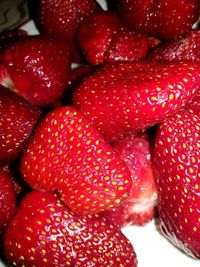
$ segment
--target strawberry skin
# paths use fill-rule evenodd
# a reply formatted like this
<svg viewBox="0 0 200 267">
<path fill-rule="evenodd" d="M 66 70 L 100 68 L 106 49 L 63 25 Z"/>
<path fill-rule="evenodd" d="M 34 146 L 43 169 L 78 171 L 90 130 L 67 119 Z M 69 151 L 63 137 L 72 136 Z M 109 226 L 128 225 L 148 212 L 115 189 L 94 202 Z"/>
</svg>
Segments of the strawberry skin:
<svg viewBox="0 0 200 267">
<path fill-rule="evenodd" d="M 4 228 L 8 223 L 11 218 L 12 218 L 16 211 L 16 195 L 14 191 L 13 185 L 10 178 L 9 174 L 6 172 L 1 168 L 0 169 L 0 211 L 1 209 L 0 216 L 0 234 Z"/>
<path fill-rule="evenodd" d="M 80 214 L 89 213 L 95 213 L 113 206 L 119 203 L 127 197 L 129 193 L 131 185 L 131 180 L 130 173 L 125 164 L 112 149 L 103 139 L 99 133 L 85 120 L 83 116 L 72 107 L 68 106 L 58 108 L 49 113 L 39 125 L 31 139 L 22 157 L 21 168 L 24 178 L 29 185 L 35 189 L 52 191 L 56 190 L 60 193 L 63 200 L 71 209 Z"/>
<path fill-rule="evenodd" d="M 163 233 L 177 246 L 193 257 L 200 258 L 200 241 L 198 237 L 200 234 L 200 212 L 199 208 L 200 198 L 199 194 L 200 182 L 199 176 L 200 174 L 200 120 L 199 109 L 187 109 L 165 120 L 159 127 L 155 141 L 155 149 L 154 153 L 156 174 L 158 189 L 158 209 L 160 217 L 160 227 Z"/>
<path fill-rule="evenodd" d="M 200 4 L 198 0 L 156 0 L 152 1 L 148 0 L 143 1 L 139 0 L 118 0 L 118 9 L 121 16 L 124 21 L 130 28 L 149 35 L 156 37 L 160 39 L 176 39 L 184 35 L 191 30 L 193 24 L 197 21 L 199 16 Z"/>
<path fill-rule="evenodd" d="M 77 49 L 75 37 L 75 33 L 81 21 L 88 17 L 88 16 L 101 10 L 101 8 L 96 1 L 90 0 L 69 0 L 71 1 L 63 0 L 43 0 L 39 2 L 39 20 L 40 30 L 44 33 L 49 34 L 59 39 L 67 40 L 69 42 L 72 54 L 72 58 L 74 62 L 79 62 L 81 61 L 79 53 Z"/>
<path fill-rule="evenodd" d="M 0 34 L 0 51 L 4 49 L 10 44 L 15 41 L 21 39 L 29 34 L 24 30 L 20 29 L 16 29 L 14 30 L 9 30 L 5 31 Z"/>
<path fill-rule="evenodd" d="M 32 105 L 22 97 L 15 93 L 0 85 L 0 146 L 0 161 L 6 161 L 16 159 L 20 154 L 23 148 L 35 125 L 39 119 L 41 113 L 36 107 Z"/>
<path fill-rule="evenodd" d="M 34 105 L 43 106 L 53 103 L 61 97 L 69 76 L 70 66 L 69 49 L 67 43 L 62 41 L 53 39 L 52 37 L 46 36 L 38 35 L 36 36 L 28 36 L 11 44 L 8 48 L 4 50 L 2 57 L 3 64 L 7 67 L 8 73 L 14 85 L 14 90 Z"/>
<path fill-rule="evenodd" d="M 92 123 L 101 133 L 107 141 L 112 142 L 121 139 L 137 130 L 143 130 L 158 123 L 167 117 L 173 114 L 184 106 L 194 95 L 198 89 L 199 85 L 199 66 L 194 63 L 184 63 L 180 62 L 174 63 L 156 64 L 145 62 L 138 63 L 124 63 L 108 64 L 101 67 L 94 73 L 85 79 L 74 93 L 74 105 L 85 117 L 89 119 Z"/>
<path fill-rule="evenodd" d="M 128 30 L 126 26 L 124 26 L 116 12 L 107 12 L 103 11 L 92 15 L 83 21 L 79 26 L 77 33 L 77 37 L 80 48 L 83 54 L 86 58 L 89 63 L 95 65 L 101 64 L 106 62 L 125 61 L 135 61 L 143 58 L 146 56 L 148 49 L 148 38 L 145 36 Z"/>
<path fill-rule="evenodd" d="M 153 50 L 148 56 L 148 60 L 153 61 L 174 61 L 189 60 L 193 61 L 198 62 L 200 61 L 200 31 L 199 29 L 196 29 L 192 30 L 182 38 L 177 40 L 167 41 L 169 42 L 162 43 Z"/>
<path fill-rule="evenodd" d="M 139 225 L 143 225 L 152 220 L 155 214 L 157 201 L 157 188 L 156 190 L 152 154 L 152 148 L 148 136 L 145 134 L 135 136 L 131 136 L 116 143 L 114 146 L 115 151 L 119 154 L 120 158 L 125 162 L 127 166 L 130 171 L 132 180 L 132 185 L 130 194 L 127 199 L 117 206 L 112 209 L 104 211 L 103 215 L 107 217 L 107 219 L 113 223 L 117 224 L 118 226 L 123 227 L 128 224 Z"/>
<path fill-rule="evenodd" d="M 97 214 L 93 215 L 79 216 L 75 214 L 62 203 L 57 196 L 51 193 L 33 191 L 23 199 L 22 203 L 16 215 L 7 227 L 4 240 L 4 248 L 5 254 L 8 260 L 12 265 L 28 267 L 30 266 L 45 267 L 84 266 L 82 267 L 90 266 L 101 267 L 105 266 L 116 267 L 137 267 L 136 255 L 130 242 L 117 227 L 107 222 L 106 219 Z"/>
</svg>

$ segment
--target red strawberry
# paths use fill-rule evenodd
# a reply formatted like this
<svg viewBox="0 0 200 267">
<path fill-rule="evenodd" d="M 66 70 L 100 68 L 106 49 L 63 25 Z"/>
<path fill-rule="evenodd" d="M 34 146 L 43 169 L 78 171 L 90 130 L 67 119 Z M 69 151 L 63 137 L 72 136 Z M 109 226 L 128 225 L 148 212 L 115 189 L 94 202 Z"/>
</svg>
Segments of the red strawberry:
<svg viewBox="0 0 200 267">
<path fill-rule="evenodd" d="M 13 43 L 5 50 L 2 56 L 3 58 L 3 62 L 6 67 L 14 85 L 14 90 L 33 104 L 42 106 L 53 103 L 56 100 L 60 98 L 65 88 L 65 86 L 69 76 L 70 65 L 69 56 L 69 50 L 67 44 L 62 41 L 55 40 L 48 36 L 36 35 L 38 36 L 29 36 Z"/>
<path fill-rule="evenodd" d="M 17 158 L 21 152 L 26 142 L 32 131 L 40 116 L 40 112 L 37 108 L 33 106 L 27 101 L 22 97 L 2 86 L 0 86 L 0 152 L 1 150 L 0 157 L 0 161 L 5 161 Z"/>
<path fill-rule="evenodd" d="M 196 62 L 200 62 L 200 29 L 196 29 L 191 31 L 188 34 L 181 39 L 169 41 L 165 43 L 162 43 L 158 46 L 149 54 L 148 59 L 148 60 L 155 61 L 174 61 L 187 60 L 191 60 Z"/>
<path fill-rule="evenodd" d="M 140 136 L 132 136 L 120 141 L 114 145 L 114 149 L 125 162 L 130 171 L 132 179 L 132 184 L 131 191 L 130 195 L 124 202 L 110 210 L 107 210 L 102 214 L 107 217 L 109 221 L 123 227 L 128 224 L 139 225 L 143 225 L 152 220 L 155 214 L 155 210 L 157 197 L 157 192 L 155 182 L 152 158 L 152 148 L 148 138 L 145 134 Z"/>
<path fill-rule="evenodd" d="M 136 256 L 132 246 L 129 241 L 116 226 L 108 223 L 106 219 L 97 214 L 93 215 L 79 216 L 75 214 L 65 206 L 56 196 L 51 193 L 33 191 L 23 199 L 21 206 L 16 215 L 7 227 L 4 240 L 4 246 L 5 254 L 9 262 L 14 266 L 31 266 L 44 267 L 79 266 L 83 267 L 90 266 L 101 267 L 105 266 L 116 267 L 136 267 L 137 263 Z"/>
<path fill-rule="evenodd" d="M 14 191 L 12 181 L 11 183 L 10 177 L 7 172 L 5 172 L 1 167 L 0 169 L 0 213 L 0 232 L 2 232 L 2 231 L 11 218 L 12 218 L 16 211 L 16 196 Z"/>
<path fill-rule="evenodd" d="M 163 233 L 178 247 L 190 255 L 195 257 L 200 258 L 200 241 L 198 237 L 200 234 L 200 211 L 199 207 L 200 199 L 199 191 L 200 185 L 200 117 L 198 109 L 187 109 L 167 119 L 160 125 L 155 142 L 155 154 L 154 152 L 157 183 L 158 187 L 158 207 L 160 218 L 160 226 Z"/>
<path fill-rule="evenodd" d="M 23 37 L 28 35 L 28 33 L 24 30 L 20 29 L 16 29 L 14 30 L 8 30 L 1 33 L 0 34 L 0 50 L 2 50 L 6 48 L 9 44 L 15 41 L 23 38 Z"/>
<path fill-rule="evenodd" d="M 115 205 L 119 203 L 127 197 L 129 193 L 131 185 L 131 179 L 129 171 L 126 166 L 112 149 L 103 139 L 95 129 L 83 117 L 83 116 L 72 107 L 60 107 L 49 113 L 43 121 L 39 125 L 35 133 L 22 156 L 21 169 L 25 179 L 29 185 L 36 189 L 52 191 L 56 190 L 60 193 L 63 200 L 71 209 L 80 214 L 99 212 Z"/>
<path fill-rule="evenodd" d="M 80 48 L 89 63 L 94 65 L 101 64 L 105 62 L 124 61 L 133 61 L 138 60 L 144 58 L 147 53 L 148 49 L 148 41 L 147 37 L 137 33 L 128 30 L 122 23 L 120 19 L 116 13 L 112 12 L 99 12 L 98 14 L 94 14 L 89 17 L 82 22 L 79 27 L 77 33 L 77 37 Z"/>
<path fill-rule="evenodd" d="M 105 139 L 111 142 L 121 139 L 126 136 L 137 130 L 143 130 L 150 126 L 154 125 L 174 113 L 181 108 L 192 98 L 199 87 L 199 65 L 190 63 L 155 64 L 144 62 L 138 63 L 127 63 L 107 64 L 100 68 L 93 74 L 86 78 L 76 91 L 74 95 L 74 103 L 76 107 L 84 116 L 88 118 L 97 129 L 103 134 Z"/>
<path fill-rule="evenodd" d="M 72 58 L 74 62 L 80 62 L 80 56 L 77 49 L 76 44 L 75 36 L 74 36 L 78 26 L 82 20 L 86 18 L 90 15 L 101 10 L 100 6 L 98 5 L 96 1 L 90 0 L 69 0 L 71 1 L 63 0 L 41 0 L 39 6 L 39 20 L 40 28 L 43 32 L 54 36 L 60 39 L 63 39 L 69 42 L 72 53 Z"/>
<path fill-rule="evenodd" d="M 130 28 L 138 31 L 144 33 L 154 36 L 161 39 L 175 39 L 189 32 L 193 25 L 197 20 L 199 16 L 200 5 L 198 0 L 156 0 L 152 1 L 148 0 L 143 1 L 139 0 L 118 0 L 118 9 L 120 14 L 124 21 Z"/>
</svg>

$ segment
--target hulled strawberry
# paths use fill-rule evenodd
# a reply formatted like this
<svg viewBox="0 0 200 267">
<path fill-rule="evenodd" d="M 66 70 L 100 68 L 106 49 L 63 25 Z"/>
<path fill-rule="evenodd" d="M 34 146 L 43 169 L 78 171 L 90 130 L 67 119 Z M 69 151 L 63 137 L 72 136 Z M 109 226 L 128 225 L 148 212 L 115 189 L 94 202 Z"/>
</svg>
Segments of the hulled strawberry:
<svg viewBox="0 0 200 267">
<path fill-rule="evenodd" d="M 102 266 L 119 267 L 137 267 L 136 255 L 131 244 L 128 240 L 117 227 L 107 222 L 106 219 L 97 214 L 93 215 L 81 216 L 76 215 L 61 202 L 58 197 L 50 193 L 33 191 L 23 199 L 21 206 L 16 215 L 7 227 L 4 240 L 4 251 L 9 263 L 15 266 L 23 266 L 27 267 L 32 266 L 43 267 L 80 266 L 84 267 L 89 266 L 104 267 Z"/>
<path fill-rule="evenodd" d="M 199 87 L 199 68 L 198 64 L 186 63 L 179 62 L 175 63 L 156 64 L 144 62 L 138 63 L 123 63 L 107 64 L 100 68 L 94 73 L 85 79 L 75 92 L 74 97 L 74 105 L 84 116 L 88 118 L 97 129 L 101 132 L 105 139 L 111 142 L 121 139 L 137 130 L 143 130 L 161 121 L 183 107 L 195 94 Z"/>
<path fill-rule="evenodd" d="M 63 200 L 71 209 L 80 214 L 98 212 L 118 204 L 128 196 L 131 185 L 131 180 L 130 173 L 125 164 L 106 142 L 105 142 L 96 129 L 91 126 L 89 122 L 85 120 L 83 116 L 72 107 L 60 107 L 49 113 L 39 125 L 31 139 L 22 157 L 21 165 L 21 169 L 25 179 L 29 185 L 36 189 L 52 191 L 56 190 L 60 193 Z"/>
<path fill-rule="evenodd" d="M 16 195 L 14 191 L 13 185 L 10 178 L 9 174 L 6 172 L 1 168 L 0 169 L 0 211 L 1 209 L 0 216 L 0 233 L 1 233 L 10 220 L 14 215 L 16 211 Z"/>
<path fill-rule="evenodd" d="M 80 62 L 80 55 L 77 48 L 75 37 L 75 33 L 81 21 L 86 18 L 90 15 L 94 13 L 99 12 L 101 9 L 97 2 L 92 0 L 73 0 L 69 1 L 65 0 L 43 0 L 39 2 L 39 9 L 38 13 L 39 16 L 38 21 L 39 19 L 40 30 L 44 33 L 50 34 L 59 39 L 67 40 L 69 42 L 72 54 L 72 58 L 74 62 Z"/>
<path fill-rule="evenodd" d="M 148 49 L 148 38 L 141 34 L 134 32 L 130 31 L 126 26 L 124 26 L 116 12 L 107 12 L 103 11 L 92 15 L 83 21 L 79 26 L 77 33 L 77 39 L 81 50 L 83 54 L 86 58 L 89 63 L 95 65 L 101 64 L 106 62 L 125 61 L 136 61 L 141 59 L 145 57 L 147 53 Z"/>
<path fill-rule="evenodd" d="M 158 207 L 160 218 L 160 226 L 163 233 L 178 247 L 190 255 L 195 257 L 200 258 L 200 242 L 198 237 L 200 233 L 200 212 L 199 208 L 200 198 L 199 194 L 200 182 L 199 176 L 200 172 L 200 117 L 198 109 L 192 108 L 194 109 L 187 109 L 165 120 L 160 126 L 158 130 L 155 142 L 155 150 L 154 154 L 155 162 L 156 174 L 158 189 Z"/>
<path fill-rule="evenodd" d="M 0 152 L 1 150 L 0 157 L 0 161 L 6 161 L 15 159 L 19 156 L 33 129 L 39 119 L 41 113 L 37 108 L 32 105 L 22 97 L 15 93 L 0 85 Z"/>
<path fill-rule="evenodd" d="M 38 35 L 36 36 L 28 36 L 23 38 L 23 40 L 19 40 L 13 43 L 4 50 L 2 57 L 2 61 L 7 70 L 8 74 L 12 81 L 13 85 L 12 89 L 22 96 L 34 105 L 43 106 L 50 104 L 57 100 L 61 97 L 68 79 L 69 77 L 70 66 L 69 49 L 67 43 L 62 41 L 53 39 L 52 37 L 46 36 Z"/>
<path fill-rule="evenodd" d="M 118 9 L 120 14 L 124 21 L 130 28 L 153 36 L 162 39 L 176 39 L 185 34 L 191 30 L 193 24 L 198 20 L 200 8 L 199 0 L 173 0 L 175 1 L 167 0 L 144 1 L 136 0 L 118 0 Z"/>
<path fill-rule="evenodd" d="M 177 40 L 167 41 L 169 42 L 162 43 L 153 50 L 148 56 L 148 60 L 155 61 L 175 61 L 188 60 L 198 62 L 200 61 L 200 30 L 198 29 L 194 29 L 187 34 L 182 38 Z"/>
<path fill-rule="evenodd" d="M 116 143 L 114 146 L 115 151 L 119 154 L 120 158 L 125 162 L 131 174 L 132 182 L 131 192 L 128 198 L 119 205 L 109 210 L 104 211 L 103 215 L 107 217 L 108 220 L 122 227 L 126 226 L 128 224 L 139 225 L 143 225 L 152 220 L 155 214 L 157 201 L 157 191 L 155 182 L 152 153 L 152 148 L 151 144 L 147 135 L 143 134 L 144 135 L 132 136 L 127 138 Z"/>
</svg>

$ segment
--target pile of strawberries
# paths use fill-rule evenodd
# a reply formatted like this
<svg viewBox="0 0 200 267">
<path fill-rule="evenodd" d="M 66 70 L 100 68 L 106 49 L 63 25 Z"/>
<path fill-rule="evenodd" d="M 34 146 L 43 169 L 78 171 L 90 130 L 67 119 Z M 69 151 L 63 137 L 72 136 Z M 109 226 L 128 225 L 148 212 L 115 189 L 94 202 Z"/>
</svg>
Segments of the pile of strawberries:
<svg viewBox="0 0 200 267">
<path fill-rule="evenodd" d="M 30 7 L 34 5 L 34 20 L 40 34 L 31 37 L 22 29 L 0 34 L 0 232 L 3 258 L 8 266 L 31 267 L 79 267 L 138 267 L 137 256 L 131 243 L 121 232 L 121 228 L 129 224 L 142 226 L 158 216 L 161 232 L 175 245 L 192 257 L 200 259 L 200 77 L 200 30 L 197 23 L 200 11 L 200 2 L 196 0 L 158 0 L 152 1 L 130 0 L 118 0 L 105 12 L 98 3 L 92 0 L 39 0 L 37 6 L 30 0 Z M 79 63 L 75 69 L 71 67 L 73 63 Z"/>
</svg>

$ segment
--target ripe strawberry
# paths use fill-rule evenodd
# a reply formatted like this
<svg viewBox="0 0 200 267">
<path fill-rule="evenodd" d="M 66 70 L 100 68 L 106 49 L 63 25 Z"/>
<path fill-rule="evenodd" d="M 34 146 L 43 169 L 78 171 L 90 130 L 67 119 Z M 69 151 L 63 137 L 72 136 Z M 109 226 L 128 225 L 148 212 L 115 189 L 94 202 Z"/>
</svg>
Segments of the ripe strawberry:
<svg viewBox="0 0 200 267">
<path fill-rule="evenodd" d="M 47 105 L 52 103 L 56 100 L 60 98 L 65 88 L 65 86 L 69 76 L 70 65 L 68 45 L 62 41 L 55 40 L 48 36 L 36 35 L 38 36 L 29 36 L 13 43 L 5 50 L 2 56 L 3 58 L 3 64 L 5 65 L 13 83 L 15 91 L 33 104 L 41 106 Z"/>
<path fill-rule="evenodd" d="M 114 145 L 114 150 L 118 153 L 120 157 L 126 164 L 131 173 L 132 183 L 131 191 L 130 195 L 124 202 L 117 206 L 112 209 L 104 211 L 103 215 L 107 217 L 108 220 L 122 227 L 126 226 L 128 224 L 139 225 L 143 225 L 152 220 L 155 214 L 156 209 L 157 191 L 155 184 L 154 172 L 153 168 L 152 149 L 150 142 L 147 136 L 143 134 L 138 136 L 131 136 L 125 139 L 120 141 Z"/>
<path fill-rule="evenodd" d="M 74 105 L 83 115 L 89 119 L 92 123 L 103 135 L 105 139 L 111 142 L 121 139 L 137 130 L 143 130 L 161 121 L 183 107 L 194 95 L 199 87 L 199 66 L 196 64 L 179 62 L 175 63 L 155 64 L 144 62 L 138 63 L 125 63 L 107 64 L 100 68 L 93 74 L 86 78 L 76 91 L 74 95 Z"/>
<path fill-rule="evenodd" d="M 101 64 L 105 62 L 124 61 L 135 61 L 143 58 L 146 56 L 148 49 L 148 38 L 145 36 L 128 30 L 122 23 L 116 12 L 107 12 L 103 11 L 92 15 L 83 21 L 80 25 L 77 32 L 77 37 L 80 48 L 83 54 L 86 58 L 89 63 L 94 65 Z"/>
<path fill-rule="evenodd" d="M 60 193 L 63 200 L 71 209 L 80 214 L 100 212 L 119 203 L 127 197 L 129 193 L 131 185 L 131 180 L 130 173 L 125 164 L 112 149 L 103 139 L 97 131 L 84 119 L 82 115 L 73 108 L 74 107 L 61 107 L 56 109 L 47 115 L 45 119 L 40 123 L 35 133 L 27 147 L 22 157 L 21 168 L 24 178 L 29 185 L 35 189 L 52 191 L 56 190 Z"/>
<path fill-rule="evenodd" d="M 97 214 L 93 215 L 79 216 L 75 214 L 62 203 L 57 196 L 50 193 L 33 191 L 24 198 L 20 207 L 16 215 L 6 229 L 4 245 L 5 254 L 9 262 L 14 266 L 32 266 L 43 267 L 80 266 L 84 267 L 89 266 L 104 267 L 102 266 L 119 267 L 137 267 L 136 255 L 130 242 L 117 227 L 107 222 L 106 219 Z"/>
<path fill-rule="evenodd" d="M 100 6 L 98 5 L 96 1 L 90 0 L 69 0 L 71 1 L 63 0 L 41 0 L 39 3 L 39 27 L 42 32 L 52 35 L 60 39 L 67 40 L 69 42 L 72 54 L 72 58 L 74 62 L 80 62 L 80 56 L 77 49 L 76 45 L 75 34 L 78 26 L 82 20 L 86 18 L 90 15 L 101 10 Z"/>
<path fill-rule="evenodd" d="M 1 209 L 0 216 L 0 234 L 4 228 L 7 224 L 11 218 L 12 218 L 16 211 L 16 196 L 14 191 L 12 181 L 11 183 L 10 177 L 7 172 L 5 172 L 1 167 L 0 170 L 0 211 Z"/>
<path fill-rule="evenodd" d="M 130 28 L 138 31 L 144 33 L 154 36 L 161 39 L 176 39 L 181 36 L 182 36 L 191 30 L 192 26 L 198 19 L 199 15 L 200 5 L 198 0 L 173 0 L 175 1 L 167 0 L 144 1 L 138 0 L 118 0 L 118 9 L 120 14 L 124 21 Z"/>
<path fill-rule="evenodd" d="M 191 60 L 196 62 L 200 62 L 200 29 L 195 29 L 191 31 L 188 34 L 181 39 L 169 41 L 164 43 L 162 43 L 158 46 L 149 54 L 148 59 L 148 60 L 155 61 L 174 61 L 187 60 Z"/>
<path fill-rule="evenodd" d="M 11 43 L 15 41 L 23 38 L 23 37 L 28 35 L 27 31 L 20 29 L 16 29 L 14 30 L 8 30 L 1 33 L 0 34 L 0 51 L 4 49 Z"/>
<path fill-rule="evenodd" d="M 200 258 L 200 241 L 198 237 L 200 234 L 200 213 L 199 206 L 200 198 L 199 194 L 200 182 L 199 175 L 200 177 L 200 119 L 199 110 L 194 108 L 194 109 L 187 109 L 174 115 L 170 118 L 166 119 L 160 126 L 158 130 L 155 142 L 155 151 L 154 155 L 155 161 L 156 174 L 158 189 L 158 207 L 160 218 L 160 226 L 163 233 L 178 247 L 190 255 L 195 257 Z"/>
<path fill-rule="evenodd" d="M 40 116 L 40 112 L 37 108 L 33 106 L 27 101 L 22 97 L 2 86 L 0 86 L 0 152 L 1 150 L 0 157 L 0 161 L 5 161 L 12 160 L 17 158 L 21 152 L 26 142 L 32 131 Z"/>
</svg>

